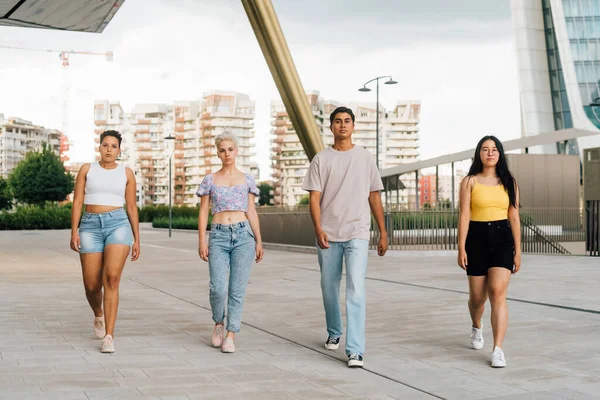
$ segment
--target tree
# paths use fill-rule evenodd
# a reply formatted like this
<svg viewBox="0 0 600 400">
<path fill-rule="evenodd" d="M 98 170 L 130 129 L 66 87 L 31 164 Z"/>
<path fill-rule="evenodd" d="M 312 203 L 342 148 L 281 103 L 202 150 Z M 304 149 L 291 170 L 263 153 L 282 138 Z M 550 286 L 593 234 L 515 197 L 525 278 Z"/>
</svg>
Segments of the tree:
<svg viewBox="0 0 600 400">
<path fill-rule="evenodd" d="M 305 195 L 299 200 L 298 205 L 308 205 L 309 203 L 309 194 Z"/>
<path fill-rule="evenodd" d="M 74 179 L 65 169 L 58 155 L 54 154 L 47 145 L 43 143 L 41 152 L 35 151 L 27 153 L 25 159 L 20 162 L 12 172 L 9 178 L 9 182 L 13 192 L 14 198 L 20 202 L 44 206 L 46 201 L 62 201 L 66 199 L 69 193 L 73 192 L 74 184 Z"/>
<path fill-rule="evenodd" d="M 13 197 L 9 187 L 9 185 L 8 181 L 1 177 L 0 178 L 0 210 L 4 210 L 9 209 L 12 207 L 12 201 Z"/>
<path fill-rule="evenodd" d="M 273 198 L 272 192 L 274 187 L 265 182 L 263 182 L 258 185 L 259 192 L 260 190 L 259 200 L 259 204 L 260 206 L 267 205 L 271 205 L 272 203 L 271 201 Z"/>
</svg>

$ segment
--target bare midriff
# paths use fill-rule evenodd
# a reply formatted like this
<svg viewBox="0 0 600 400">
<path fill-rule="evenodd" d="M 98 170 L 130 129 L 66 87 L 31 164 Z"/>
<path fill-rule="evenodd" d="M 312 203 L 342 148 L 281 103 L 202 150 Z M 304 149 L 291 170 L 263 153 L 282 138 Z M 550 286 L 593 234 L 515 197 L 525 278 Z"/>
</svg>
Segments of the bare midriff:
<svg viewBox="0 0 600 400">
<path fill-rule="evenodd" d="M 218 213 L 213 216 L 212 223 L 223 224 L 233 224 L 247 220 L 246 212 L 241 211 L 223 211 Z"/>
<path fill-rule="evenodd" d="M 85 212 L 92 213 L 101 213 L 110 212 L 124 207 L 120 207 L 101 205 L 90 205 L 86 204 L 85 207 Z"/>
</svg>

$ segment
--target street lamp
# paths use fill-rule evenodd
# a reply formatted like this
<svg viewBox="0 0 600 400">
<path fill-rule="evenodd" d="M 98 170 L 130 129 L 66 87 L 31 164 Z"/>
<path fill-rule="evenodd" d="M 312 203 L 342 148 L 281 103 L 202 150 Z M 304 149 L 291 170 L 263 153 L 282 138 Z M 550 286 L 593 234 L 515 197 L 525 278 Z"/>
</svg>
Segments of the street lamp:
<svg viewBox="0 0 600 400">
<path fill-rule="evenodd" d="M 388 78 L 384 83 L 388 85 L 397 84 L 397 81 L 394 81 L 391 76 L 379 76 L 364 83 L 362 88 L 358 89 L 361 92 L 369 92 L 372 90 L 365 86 L 371 82 L 376 81 L 376 165 L 379 170 L 379 79 Z"/>
<path fill-rule="evenodd" d="M 171 173 L 172 167 L 172 151 L 169 155 L 169 237 L 171 237 L 172 223 L 172 194 L 172 171 Z M 175 140 L 175 137 L 169 133 L 169 136 L 165 137 L 165 140 Z"/>
</svg>

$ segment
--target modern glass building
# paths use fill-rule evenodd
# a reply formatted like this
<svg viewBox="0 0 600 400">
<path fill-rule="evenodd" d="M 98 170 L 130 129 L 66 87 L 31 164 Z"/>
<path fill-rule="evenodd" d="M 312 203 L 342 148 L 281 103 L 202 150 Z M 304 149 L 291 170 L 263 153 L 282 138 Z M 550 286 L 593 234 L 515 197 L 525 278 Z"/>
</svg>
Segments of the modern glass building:
<svg viewBox="0 0 600 400">
<path fill-rule="evenodd" d="M 600 0 L 511 0 L 511 4 L 518 62 L 522 120 L 522 136 L 531 136 L 564 129 L 575 128 L 598 132 L 597 135 L 529 149 L 530 153 L 559 154 L 581 154 L 581 149 L 600 146 Z"/>
</svg>

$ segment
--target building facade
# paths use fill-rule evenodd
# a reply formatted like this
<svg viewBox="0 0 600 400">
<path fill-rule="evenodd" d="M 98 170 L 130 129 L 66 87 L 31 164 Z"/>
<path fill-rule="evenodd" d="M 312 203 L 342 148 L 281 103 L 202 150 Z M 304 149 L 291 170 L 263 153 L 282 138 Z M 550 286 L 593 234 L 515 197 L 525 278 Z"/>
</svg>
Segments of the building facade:
<svg viewBox="0 0 600 400">
<path fill-rule="evenodd" d="M 138 186 L 137 199 L 139 205 L 169 205 L 169 161 L 171 164 L 171 199 L 173 205 L 196 205 L 199 201 L 195 193 L 204 176 L 218 170 L 221 165 L 214 144 L 215 137 L 227 129 L 237 136 L 239 152 L 237 163 L 238 168 L 258 179 L 259 169 L 255 161 L 254 142 L 255 133 L 254 128 L 255 104 L 247 95 L 235 92 L 211 91 L 204 94 L 201 100 L 193 101 L 178 101 L 168 104 L 136 104 L 130 113 L 124 113 L 119 103 L 101 100 L 95 102 L 95 112 L 96 136 L 108 129 L 113 129 L 122 133 L 123 139 L 120 161 L 134 170 Z M 94 144 L 100 144 L 97 136 Z"/>
<path fill-rule="evenodd" d="M 68 158 L 68 139 L 60 131 L 52 129 L 46 129 L 41 126 L 35 125 L 30 121 L 19 118 L 11 117 L 5 119 L 4 115 L 0 113 L 0 176 L 6 179 L 19 162 L 23 160 L 28 152 L 33 151 L 38 151 L 42 149 L 42 143 L 46 143 L 50 150 L 59 156 L 62 162 Z"/>
<path fill-rule="evenodd" d="M 309 163 L 300 141 L 289 118 L 282 101 L 271 101 L 272 145 L 271 149 L 272 173 L 274 184 L 274 201 L 276 205 L 297 206 L 307 194 L 300 187 L 308 169 Z M 379 106 L 380 116 L 380 169 L 388 168 L 418 160 L 419 153 L 418 130 L 420 107 L 420 101 L 399 101 L 394 109 L 388 112 L 383 106 Z M 365 148 L 375 155 L 376 151 L 376 103 L 347 103 L 342 104 L 352 109 L 356 118 L 353 139 L 354 143 Z M 331 146 L 334 140 L 330 128 L 329 116 L 341 103 L 337 101 L 321 99 L 319 91 L 308 91 L 307 97 L 325 146 Z M 415 182 L 409 178 L 404 182 L 407 189 L 400 191 L 400 203 L 406 206 L 415 200 Z"/>
<path fill-rule="evenodd" d="M 518 61 L 522 124 L 522 136 L 530 136 L 562 129 L 575 128 L 600 132 L 600 0 L 510 0 Z M 600 135 L 575 139 L 550 145 L 538 146 L 528 150 L 532 153 L 555 154 L 582 154 L 582 149 L 600 146 Z"/>
</svg>

